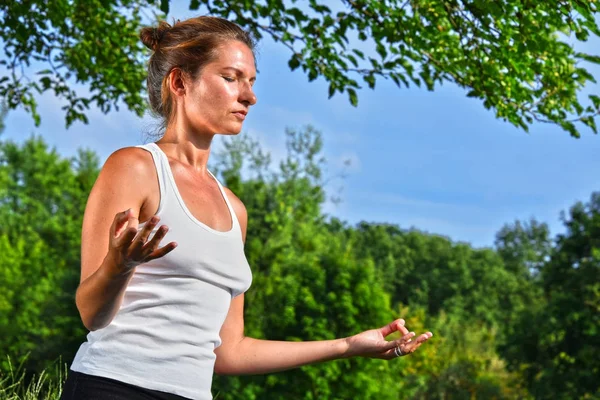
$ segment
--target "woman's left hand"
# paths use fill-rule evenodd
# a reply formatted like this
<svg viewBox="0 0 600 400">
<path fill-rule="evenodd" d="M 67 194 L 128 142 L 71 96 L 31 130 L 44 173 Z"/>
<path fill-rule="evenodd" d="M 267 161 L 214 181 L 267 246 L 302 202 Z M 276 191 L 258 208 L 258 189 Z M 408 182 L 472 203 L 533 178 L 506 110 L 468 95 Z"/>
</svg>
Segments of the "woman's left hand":
<svg viewBox="0 0 600 400">
<path fill-rule="evenodd" d="M 399 319 L 381 328 L 365 331 L 350 337 L 346 338 L 348 348 L 346 354 L 347 357 L 356 356 L 375 358 L 388 359 L 387 360 L 412 353 L 433 335 L 431 332 L 424 333 L 415 338 L 415 332 L 409 332 L 404 325 L 404 319 Z M 398 339 L 388 342 L 385 338 L 392 333 L 398 331 L 402 336 Z"/>
</svg>

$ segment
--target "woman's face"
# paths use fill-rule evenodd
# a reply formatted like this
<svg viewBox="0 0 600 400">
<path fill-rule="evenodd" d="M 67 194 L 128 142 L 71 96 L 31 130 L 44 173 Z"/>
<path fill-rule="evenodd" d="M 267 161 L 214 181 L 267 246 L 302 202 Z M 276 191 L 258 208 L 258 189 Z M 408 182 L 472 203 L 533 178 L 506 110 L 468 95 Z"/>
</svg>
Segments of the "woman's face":
<svg viewBox="0 0 600 400">
<path fill-rule="evenodd" d="M 217 58 L 205 66 L 196 79 L 186 86 L 183 98 L 184 117 L 187 125 L 200 131 L 208 131 L 214 134 L 237 134 L 241 131 L 242 125 L 251 105 L 255 104 L 257 100 L 252 88 L 256 78 L 255 60 L 252 51 L 244 43 L 237 41 L 228 41 L 219 46 Z"/>
</svg>

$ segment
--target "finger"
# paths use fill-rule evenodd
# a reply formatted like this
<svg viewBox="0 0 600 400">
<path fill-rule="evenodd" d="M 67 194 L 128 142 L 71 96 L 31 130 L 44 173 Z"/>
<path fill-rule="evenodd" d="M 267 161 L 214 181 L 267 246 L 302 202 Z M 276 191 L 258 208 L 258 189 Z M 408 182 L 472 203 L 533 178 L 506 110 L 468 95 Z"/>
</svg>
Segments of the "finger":
<svg viewBox="0 0 600 400">
<path fill-rule="evenodd" d="M 409 331 L 405 326 L 405 324 L 401 324 L 403 325 L 399 326 L 399 331 L 401 335 L 405 335 L 409 333 Z"/>
<path fill-rule="evenodd" d="M 118 245 L 121 247 L 129 247 L 134 239 L 138 232 L 138 218 L 131 213 L 133 212 L 129 212 L 127 222 L 127 227 L 123 233 L 120 236 L 118 240 Z"/>
<path fill-rule="evenodd" d="M 400 338 L 386 343 L 385 349 L 392 349 L 398 346 L 401 346 L 405 344 L 410 342 L 411 338 L 415 336 L 415 332 L 410 332 Z"/>
<path fill-rule="evenodd" d="M 430 337 L 427 333 L 421 335 L 417 338 L 416 339 L 411 341 L 402 347 L 403 352 L 406 353 L 411 353 L 413 352 L 430 338 Z"/>
<path fill-rule="evenodd" d="M 153 236 L 152 239 L 145 244 L 145 249 L 150 249 L 150 251 L 154 251 L 158 246 L 159 245 L 161 240 L 165 237 L 167 232 L 168 232 L 168 228 L 166 225 L 162 225 L 162 226 L 158 228 L 156 232 Z"/>
<path fill-rule="evenodd" d="M 127 227 L 121 234 L 118 238 L 117 241 L 117 247 L 122 248 L 120 249 L 127 248 L 131 245 L 131 243 L 137 234 L 137 228 L 131 227 Z"/>
<path fill-rule="evenodd" d="M 424 343 L 422 342 L 418 342 L 415 340 L 402 347 L 403 352 L 406 354 L 410 354 L 416 351 L 418 347 L 419 347 Z"/>
<path fill-rule="evenodd" d="M 117 213 L 114 218 L 110 230 L 110 232 L 113 237 L 118 237 L 121 232 L 122 228 L 123 230 L 124 225 L 128 218 L 129 214 L 132 211 L 130 207 L 130 209 Z"/>
<path fill-rule="evenodd" d="M 170 243 L 152 252 L 146 259 L 146 261 L 148 261 L 159 258 L 164 256 L 173 250 L 177 247 L 177 243 L 175 242 L 170 242 Z"/>
<path fill-rule="evenodd" d="M 419 337 L 415 339 L 417 342 L 422 343 L 428 340 L 432 335 L 430 332 L 426 332 L 426 333 L 419 335 Z"/>
<path fill-rule="evenodd" d="M 129 245 L 130 245 L 133 240 L 134 240 L 138 233 L 139 223 L 138 217 L 132 214 L 134 213 L 131 213 L 128 218 L 127 223 L 127 232 L 131 232 L 135 231 L 136 234 L 131 238 L 128 240 L 123 242 Z"/>
<path fill-rule="evenodd" d="M 136 250 L 140 249 L 141 247 L 145 245 L 150 235 L 160 220 L 159 216 L 152 216 L 146 223 L 143 228 L 139 231 L 137 236 L 134 240 L 134 244 L 133 248 Z"/>
<path fill-rule="evenodd" d="M 395 349 L 399 347 L 404 355 L 409 353 L 408 349 L 406 348 L 406 344 L 411 342 L 412 338 L 416 334 L 413 332 L 409 332 L 401 338 L 393 341 L 388 342 L 388 344 L 385 349 L 383 355 L 382 353 L 383 358 L 390 359 L 397 358 L 398 356 Z"/>
<path fill-rule="evenodd" d="M 403 332 L 402 332 L 402 328 L 406 329 L 404 327 L 405 320 L 401 319 L 398 319 L 379 329 L 384 338 L 385 337 L 396 331 L 400 330 L 403 334 L 404 334 L 409 331 Z"/>
</svg>

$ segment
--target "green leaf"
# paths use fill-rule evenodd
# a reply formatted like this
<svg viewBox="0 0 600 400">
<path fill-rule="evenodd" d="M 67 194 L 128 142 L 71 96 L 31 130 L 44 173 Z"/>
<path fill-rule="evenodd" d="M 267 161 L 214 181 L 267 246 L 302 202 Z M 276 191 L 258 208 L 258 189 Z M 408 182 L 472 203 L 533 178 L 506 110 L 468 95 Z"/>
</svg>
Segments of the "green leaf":
<svg viewBox="0 0 600 400">
<path fill-rule="evenodd" d="M 589 117 L 585 117 L 581 118 L 582 123 L 591 128 L 593 132 L 597 134 L 598 133 L 597 128 L 596 122 L 594 117 L 592 116 L 587 116 Z"/>
<path fill-rule="evenodd" d="M 378 42 L 376 46 L 376 50 L 379 55 L 380 55 L 382 59 L 385 59 L 387 56 L 387 51 L 384 45 L 383 44 Z"/>
<path fill-rule="evenodd" d="M 288 65 L 292 71 L 296 69 L 300 66 L 300 62 L 299 58 L 295 53 L 290 59 L 288 62 Z"/>
<path fill-rule="evenodd" d="M 356 58 L 351 54 L 346 54 L 346 58 L 355 66 L 353 67 L 358 67 L 358 63 Z"/>
<path fill-rule="evenodd" d="M 160 0 L 160 9 L 163 13 L 168 14 L 169 12 L 169 0 Z"/>
<path fill-rule="evenodd" d="M 364 60 L 365 56 L 363 52 L 361 50 L 357 49 L 352 49 L 353 54 L 354 53 L 359 57 Z"/>
<path fill-rule="evenodd" d="M 376 82 L 375 77 L 373 74 L 368 74 L 370 75 L 366 75 L 362 78 L 368 83 L 369 88 L 374 89 L 375 87 Z"/>
<path fill-rule="evenodd" d="M 596 111 L 600 111 L 600 96 L 592 94 L 588 96 L 589 97 L 593 104 Z"/>
<path fill-rule="evenodd" d="M 357 94 L 355 90 L 351 88 L 348 88 L 347 91 L 351 105 L 355 106 L 355 108 L 358 104 L 358 99 Z"/>
</svg>

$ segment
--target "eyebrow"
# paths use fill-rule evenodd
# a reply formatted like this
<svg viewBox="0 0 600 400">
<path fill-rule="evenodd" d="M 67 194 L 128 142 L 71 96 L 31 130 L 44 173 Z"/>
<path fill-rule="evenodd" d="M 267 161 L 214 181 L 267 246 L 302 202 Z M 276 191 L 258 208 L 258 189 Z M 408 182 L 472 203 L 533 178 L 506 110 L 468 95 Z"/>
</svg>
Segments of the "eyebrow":
<svg viewBox="0 0 600 400">
<path fill-rule="evenodd" d="M 246 75 L 240 69 L 233 67 L 224 67 L 223 70 L 229 70 L 236 71 L 234 72 L 238 75 Z M 250 77 L 250 81 L 256 81 L 256 76 L 255 76 L 251 78 Z"/>
</svg>

